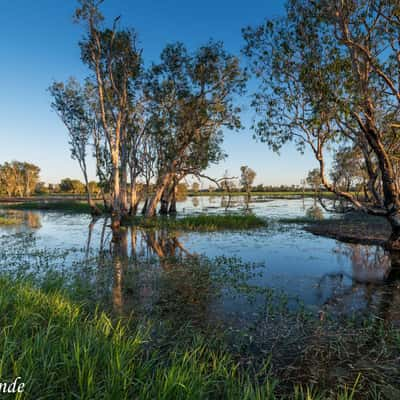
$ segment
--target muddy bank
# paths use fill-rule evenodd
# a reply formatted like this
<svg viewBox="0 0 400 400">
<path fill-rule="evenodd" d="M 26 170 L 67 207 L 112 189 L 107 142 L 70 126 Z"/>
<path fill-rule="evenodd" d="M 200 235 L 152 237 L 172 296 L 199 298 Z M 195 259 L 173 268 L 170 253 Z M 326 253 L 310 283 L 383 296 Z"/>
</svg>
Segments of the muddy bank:
<svg viewBox="0 0 400 400">
<path fill-rule="evenodd" d="M 316 235 L 330 237 L 344 242 L 371 245 L 383 245 L 389 238 L 391 229 L 389 224 L 384 218 L 367 215 L 359 213 L 350 213 L 345 215 L 341 218 L 317 221 L 307 224 L 303 229 Z"/>
</svg>

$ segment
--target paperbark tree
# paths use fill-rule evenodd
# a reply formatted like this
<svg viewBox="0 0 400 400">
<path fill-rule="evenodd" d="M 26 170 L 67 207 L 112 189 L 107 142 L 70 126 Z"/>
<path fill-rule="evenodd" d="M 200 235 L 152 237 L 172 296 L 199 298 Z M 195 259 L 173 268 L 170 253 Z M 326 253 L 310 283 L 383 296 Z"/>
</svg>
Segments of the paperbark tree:
<svg viewBox="0 0 400 400">
<path fill-rule="evenodd" d="M 40 168 L 34 164 L 26 162 L 13 161 L 11 162 L 6 162 L 0 166 L 0 190 L 7 193 L 8 197 L 17 196 L 21 197 L 26 196 L 30 196 L 39 181 Z"/>
<path fill-rule="evenodd" d="M 119 17 L 115 19 L 111 29 L 103 29 L 101 25 L 103 18 L 98 7 L 101 1 L 89 0 L 80 0 L 81 7 L 76 10 L 76 18 L 85 24 L 87 31 L 87 37 L 80 43 L 82 60 L 93 72 L 95 76 L 95 86 L 97 90 L 101 122 L 103 131 L 108 143 L 111 159 L 112 224 L 113 230 L 118 230 L 123 216 L 127 214 L 127 167 L 128 161 L 126 144 L 127 138 L 127 124 L 134 94 L 134 88 L 141 71 L 141 51 L 136 48 L 136 35 L 133 31 L 117 29 Z"/>
<path fill-rule="evenodd" d="M 395 173 L 393 137 L 399 134 L 400 77 L 399 6 L 398 1 L 354 0 L 289 0 L 286 15 L 283 19 L 270 20 L 258 27 L 245 29 L 244 34 L 247 44 L 245 52 L 250 58 L 253 71 L 261 83 L 260 90 L 255 94 L 253 104 L 259 117 L 255 127 L 257 135 L 275 150 L 279 150 L 287 141 L 294 141 L 302 152 L 307 147 L 311 149 L 319 165 L 321 181 L 326 188 L 350 202 L 357 208 L 369 213 L 385 216 L 392 226 L 392 234 L 387 246 L 400 250 L 400 213 L 399 190 Z M 356 147 L 362 152 L 369 179 L 368 185 L 369 201 L 362 201 L 353 194 L 329 182 L 326 176 L 326 165 L 324 153 L 329 149 L 336 150 L 338 143 L 349 144 Z"/>
<path fill-rule="evenodd" d="M 168 45 L 161 55 L 161 64 L 153 66 L 149 74 L 145 87 L 145 94 L 149 101 L 151 116 L 151 129 L 157 148 L 157 155 L 158 175 L 154 194 L 145 213 L 149 216 L 155 215 L 157 205 L 172 183 L 179 175 L 182 180 L 182 171 L 186 169 L 189 174 L 197 157 L 202 159 L 199 149 L 205 150 L 204 154 L 208 155 L 213 153 L 207 149 L 219 143 L 215 139 L 220 133 L 220 129 L 225 126 L 232 129 L 240 127 L 239 113 L 240 109 L 234 105 L 233 94 L 243 92 L 246 76 L 240 68 L 238 59 L 225 52 L 221 43 L 210 42 L 191 55 L 182 44 Z M 167 209 L 164 204 L 163 211 Z"/>
</svg>

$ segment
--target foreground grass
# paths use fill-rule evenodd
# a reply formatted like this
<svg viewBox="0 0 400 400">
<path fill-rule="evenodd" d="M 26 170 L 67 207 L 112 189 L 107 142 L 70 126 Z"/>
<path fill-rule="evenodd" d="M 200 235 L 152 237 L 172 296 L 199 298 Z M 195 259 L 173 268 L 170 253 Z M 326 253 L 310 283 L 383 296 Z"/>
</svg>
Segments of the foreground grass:
<svg viewBox="0 0 400 400">
<path fill-rule="evenodd" d="M 151 337 L 151 325 L 130 325 L 128 321 L 113 322 L 105 313 L 98 312 L 90 313 L 83 307 L 72 302 L 60 292 L 54 291 L 46 292 L 26 282 L 13 282 L 0 277 L 0 322 L 1 326 L 0 345 L 0 374 L 3 381 L 11 382 L 18 375 L 25 384 L 25 392 L 12 398 L 39 399 L 182 399 L 241 399 L 345 400 L 373 398 L 398 398 L 399 392 L 394 386 L 384 384 L 383 392 L 376 386 L 358 388 L 361 379 L 369 385 L 370 376 L 383 385 L 385 373 L 397 379 L 395 358 L 400 345 L 398 332 L 371 326 L 363 327 L 364 332 L 352 326 L 352 333 L 343 331 L 343 336 L 339 342 L 335 335 L 324 345 L 321 339 L 304 351 L 310 365 L 302 364 L 301 370 L 306 382 L 310 380 L 310 374 L 321 361 L 331 368 L 327 374 L 345 373 L 343 362 L 347 360 L 353 364 L 351 373 L 342 377 L 353 384 L 336 387 L 330 383 L 330 389 L 323 389 L 328 383 L 320 370 L 314 373 L 318 386 L 284 386 L 283 392 L 277 379 L 272 378 L 269 357 L 265 357 L 263 364 L 239 363 L 231 354 L 221 339 L 213 336 L 205 336 L 190 329 L 183 329 L 170 336 L 167 346 L 164 339 Z M 377 342 L 374 349 L 366 351 L 361 359 L 353 358 L 358 350 L 370 347 L 371 339 Z M 293 365 L 288 372 L 295 371 Z"/>
<path fill-rule="evenodd" d="M 47 202 L 41 201 L 28 202 L 4 205 L 3 208 L 17 210 L 34 210 L 53 211 L 69 213 L 86 213 L 90 214 L 91 210 L 87 202 L 76 201 L 70 200 L 72 201 L 51 201 Z M 102 208 L 100 204 L 97 205 L 100 209 Z"/>
<path fill-rule="evenodd" d="M 124 221 L 124 225 L 135 225 L 147 229 L 176 229 L 190 231 L 207 231 L 230 230 L 242 230 L 264 227 L 267 223 L 262 219 L 254 215 L 213 215 L 209 214 L 207 215 L 202 215 L 188 216 L 180 218 L 162 217 L 153 218 L 137 217 L 128 218 Z"/>
<path fill-rule="evenodd" d="M 177 345 L 163 352 L 155 348 L 150 340 L 148 330 L 140 328 L 128 331 L 122 323 L 114 323 L 103 313 L 96 313 L 92 316 L 86 315 L 80 306 L 72 303 L 58 293 L 45 293 L 25 283 L 13 284 L 0 278 L 0 319 L 1 323 L 0 348 L 0 374 L 3 380 L 11 381 L 19 375 L 27 386 L 23 398 L 36 399 L 159 399 L 273 399 L 274 384 L 266 376 L 259 382 L 252 381 L 246 373 L 242 372 L 229 354 L 198 335 L 193 335 L 184 347 L 177 338 Z"/>
</svg>

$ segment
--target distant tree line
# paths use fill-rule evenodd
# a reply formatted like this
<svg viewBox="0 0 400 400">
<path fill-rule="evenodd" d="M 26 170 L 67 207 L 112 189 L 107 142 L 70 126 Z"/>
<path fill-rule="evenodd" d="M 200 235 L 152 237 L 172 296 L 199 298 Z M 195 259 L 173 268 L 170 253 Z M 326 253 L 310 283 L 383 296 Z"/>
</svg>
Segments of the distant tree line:
<svg viewBox="0 0 400 400">
<path fill-rule="evenodd" d="M 9 197 L 22 197 L 29 196 L 34 192 L 39 179 L 40 168 L 33 164 L 27 162 L 11 161 L 0 165 L 0 193 Z"/>
</svg>

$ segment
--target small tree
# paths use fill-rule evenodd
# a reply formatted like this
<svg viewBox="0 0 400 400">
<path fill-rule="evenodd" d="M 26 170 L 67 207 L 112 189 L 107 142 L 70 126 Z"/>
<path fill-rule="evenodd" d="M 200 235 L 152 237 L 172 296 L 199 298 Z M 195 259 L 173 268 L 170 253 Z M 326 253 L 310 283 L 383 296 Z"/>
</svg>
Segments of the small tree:
<svg viewBox="0 0 400 400">
<path fill-rule="evenodd" d="M 200 189 L 200 184 L 197 182 L 193 182 L 192 186 L 192 190 L 194 193 L 198 193 Z"/>
<path fill-rule="evenodd" d="M 309 172 L 306 179 L 307 184 L 314 190 L 315 196 L 319 192 L 322 184 L 321 180 L 320 173 L 319 169 L 316 168 L 309 171 Z"/>
<path fill-rule="evenodd" d="M 247 194 L 248 201 L 250 199 L 251 193 L 250 195 L 252 185 L 256 176 L 256 172 L 247 166 L 243 166 L 239 169 L 241 170 L 241 175 L 240 182 L 242 186 L 242 188 Z"/>
</svg>

